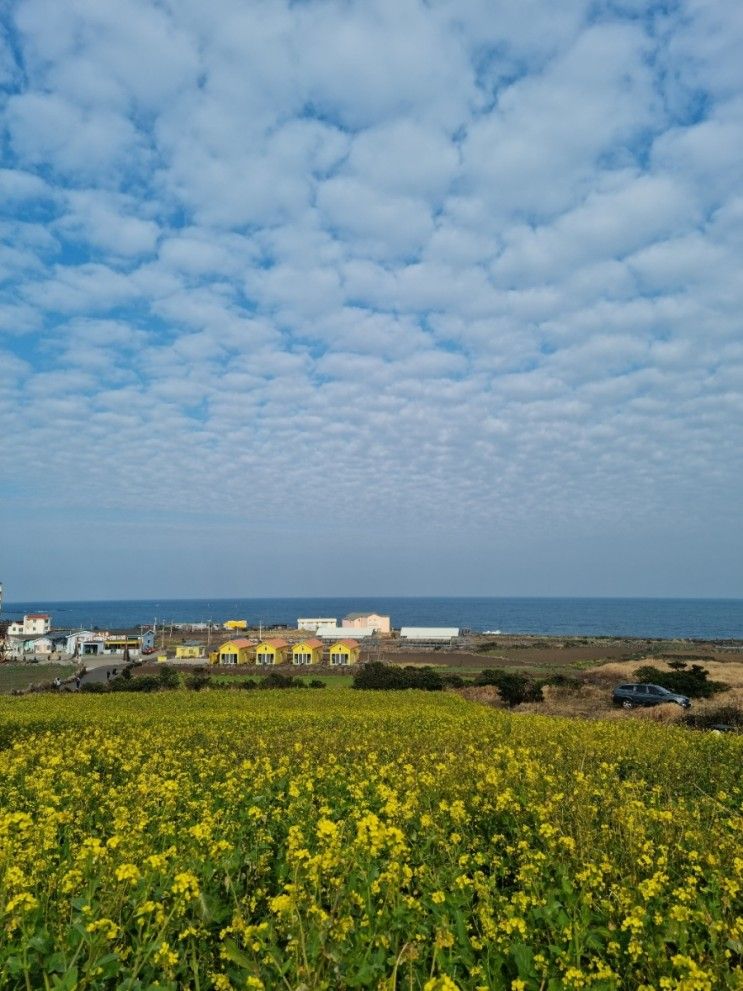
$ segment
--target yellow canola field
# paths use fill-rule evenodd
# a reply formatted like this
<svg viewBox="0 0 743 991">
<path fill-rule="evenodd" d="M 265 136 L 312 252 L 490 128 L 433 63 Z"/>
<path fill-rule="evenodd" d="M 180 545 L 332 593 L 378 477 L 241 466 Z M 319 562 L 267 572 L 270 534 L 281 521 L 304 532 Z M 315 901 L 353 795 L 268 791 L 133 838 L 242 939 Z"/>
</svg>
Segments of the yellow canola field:
<svg viewBox="0 0 743 991">
<path fill-rule="evenodd" d="M 97 989 L 259 989 L 295 991 L 361 988 L 404 991 L 604 989 L 704 991 L 743 987 L 743 781 L 743 740 L 641 723 L 574 722 L 488 710 L 448 695 L 338 691 L 229 692 L 0 699 L 0 987 L 6 991 Z"/>
</svg>

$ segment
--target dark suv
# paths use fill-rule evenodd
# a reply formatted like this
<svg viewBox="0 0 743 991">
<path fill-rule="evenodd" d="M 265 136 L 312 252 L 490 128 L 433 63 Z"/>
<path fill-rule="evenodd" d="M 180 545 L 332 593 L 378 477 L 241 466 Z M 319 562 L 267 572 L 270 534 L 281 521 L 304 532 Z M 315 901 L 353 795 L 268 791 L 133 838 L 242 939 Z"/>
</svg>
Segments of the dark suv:
<svg viewBox="0 0 743 991">
<path fill-rule="evenodd" d="M 613 703 L 628 709 L 640 706 L 653 706 L 664 703 L 674 703 L 686 708 L 690 707 L 691 701 L 687 696 L 672 692 L 661 686 L 650 684 L 623 684 L 614 689 L 612 697 Z"/>
</svg>

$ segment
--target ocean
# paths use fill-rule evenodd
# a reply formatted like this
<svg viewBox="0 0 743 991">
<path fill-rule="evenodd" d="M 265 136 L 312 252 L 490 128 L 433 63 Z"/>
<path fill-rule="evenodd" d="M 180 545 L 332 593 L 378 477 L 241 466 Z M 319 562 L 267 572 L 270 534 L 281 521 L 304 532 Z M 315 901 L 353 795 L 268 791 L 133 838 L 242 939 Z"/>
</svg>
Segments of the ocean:
<svg viewBox="0 0 743 991">
<path fill-rule="evenodd" d="M 436 597 L 347 598 L 182 599 L 54 602 L 44 601 L 5 603 L 0 619 L 14 619 L 33 611 L 50 612 L 55 628 L 118 629 L 133 628 L 144 624 L 212 621 L 221 623 L 230 618 L 246 618 L 251 626 L 284 624 L 294 627 L 298 617 L 328 616 L 340 619 L 349 612 L 367 610 L 391 616 L 393 626 L 454 626 L 479 632 L 486 631 L 548 635 L 605 636 L 700 639 L 743 639 L 743 599 L 555 598 Z"/>
</svg>

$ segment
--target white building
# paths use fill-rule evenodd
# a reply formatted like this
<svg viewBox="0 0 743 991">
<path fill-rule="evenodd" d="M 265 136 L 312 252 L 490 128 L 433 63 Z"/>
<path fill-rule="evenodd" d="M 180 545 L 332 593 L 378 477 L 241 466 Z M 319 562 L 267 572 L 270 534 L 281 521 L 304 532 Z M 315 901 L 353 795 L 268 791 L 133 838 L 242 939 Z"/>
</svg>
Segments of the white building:
<svg viewBox="0 0 743 991">
<path fill-rule="evenodd" d="M 24 616 L 21 634 L 28 636 L 42 636 L 48 633 L 51 628 L 51 617 L 47 614 L 28 614 Z"/>
<path fill-rule="evenodd" d="M 323 618 L 299 618 L 297 621 L 297 629 L 304 630 L 312 632 L 316 632 L 319 627 L 323 626 L 337 628 L 337 618 L 321 617 Z"/>
<path fill-rule="evenodd" d="M 400 639 L 411 641 L 449 641 L 460 636 L 460 628 L 432 627 L 402 627 L 400 631 Z"/>
<path fill-rule="evenodd" d="M 316 631 L 316 635 L 323 639 L 347 639 L 358 640 L 374 636 L 377 632 L 375 628 L 369 627 L 329 626 L 319 626 Z"/>
</svg>

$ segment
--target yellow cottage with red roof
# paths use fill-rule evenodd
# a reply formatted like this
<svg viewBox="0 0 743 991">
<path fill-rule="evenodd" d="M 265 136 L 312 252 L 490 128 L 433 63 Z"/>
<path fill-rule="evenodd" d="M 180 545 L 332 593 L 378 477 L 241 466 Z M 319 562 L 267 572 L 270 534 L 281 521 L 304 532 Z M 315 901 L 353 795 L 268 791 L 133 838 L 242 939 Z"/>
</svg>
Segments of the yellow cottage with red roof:
<svg viewBox="0 0 743 991">
<path fill-rule="evenodd" d="M 335 642 L 330 648 L 329 652 L 330 660 L 330 664 L 336 666 L 347 666 L 358 662 L 360 651 L 360 646 L 357 640 L 350 639 L 343 639 Z"/>
</svg>

